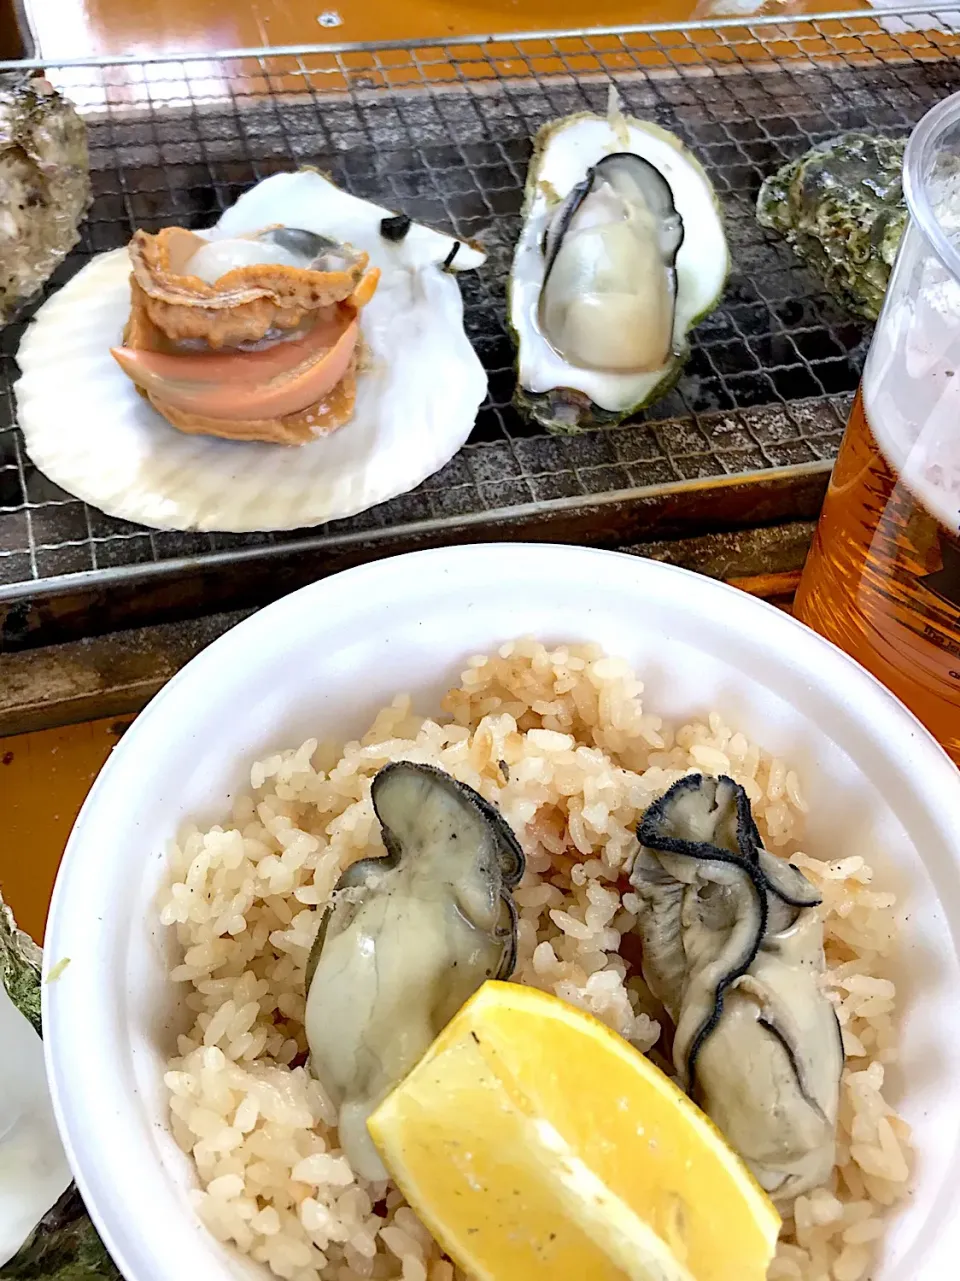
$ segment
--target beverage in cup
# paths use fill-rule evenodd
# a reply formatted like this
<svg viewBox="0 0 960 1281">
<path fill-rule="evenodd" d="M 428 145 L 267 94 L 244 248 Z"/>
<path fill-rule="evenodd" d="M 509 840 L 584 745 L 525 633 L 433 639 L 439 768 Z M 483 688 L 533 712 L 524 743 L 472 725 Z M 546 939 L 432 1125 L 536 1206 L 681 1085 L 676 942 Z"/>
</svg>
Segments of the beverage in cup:
<svg viewBox="0 0 960 1281">
<path fill-rule="evenodd" d="M 960 94 L 932 109 L 908 142 L 904 165 L 904 189 L 910 214 L 797 596 L 796 615 L 853 656 L 903 700 L 960 765 Z"/>
</svg>

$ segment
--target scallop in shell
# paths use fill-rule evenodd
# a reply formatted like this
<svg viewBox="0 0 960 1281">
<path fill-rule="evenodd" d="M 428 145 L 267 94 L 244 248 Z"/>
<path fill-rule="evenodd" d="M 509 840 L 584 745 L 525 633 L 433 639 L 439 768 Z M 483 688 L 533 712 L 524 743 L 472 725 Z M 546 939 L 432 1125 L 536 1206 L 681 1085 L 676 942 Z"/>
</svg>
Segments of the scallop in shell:
<svg viewBox="0 0 960 1281">
<path fill-rule="evenodd" d="M 300 228 L 266 228 L 244 236 L 209 241 L 183 228 L 169 227 L 154 235 L 138 230 L 131 243 L 131 311 L 121 346 L 110 349 L 118 364 L 165 419 L 182 432 L 298 446 L 344 426 L 354 414 L 359 343 L 359 313 L 374 294 L 381 272 L 368 268 L 369 255 Z"/>
<path fill-rule="evenodd" d="M 688 351 L 687 333 L 720 299 L 728 269 L 728 250 L 714 191 L 702 167 L 673 134 L 651 124 L 624 116 L 615 109 L 606 117 L 588 114 L 570 116 L 545 126 L 537 136 L 528 173 L 523 225 L 511 273 L 509 315 L 518 350 L 518 403 L 523 410 L 552 431 L 569 432 L 627 417 L 666 392 L 679 375 Z"/>
<path fill-rule="evenodd" d="M 449 269 L 474 269 L 485 259 L 475 248 L 346 193 L 314 171 L 271 176 L 246 193 L 210 231 L 195 234 L 176 229 L 189 243 L 152 244 L 157 251 L 151 272 L 140 275 L 126 248 L 97 257 L 43 306 L 24 338 L 17 357 L 23 374 L 16 387 L 18 416 L 30 458 L 54 483 L 111 515 L 158 528 L 243 532 L 304 527 L 351 515 L 413 488 L 447 462 L 468 437 L 486 389 L 485 372 L 464 333 L 460 291 Z M 136 286 L 153 288 L 151 324 L 172 299 L 186 328 L 200 315 L 197 338 L 184 331 L 176 342 L 210 342 L 211 335 L 255 346 L 265 337 L 274 351 L 253 351 L 255 358 L 279 359 L 276 339 L 281 330 L 295 347 L 305 298 L 276 287 L 284 268 L 302 282 L 301 263 L 319 258 L 324 274 L 343 275 L 335 302 L 358 302 L 356 401 L 351 416 L 339 429 L 291 449 L 285 445 L 191 434 L 189 422 L 176 431 L 143 395 L 113 357 L 131 320 L 131 265 Z M 211 329 L 211 311 L 252 322 L 245 331 Z M 237 272 L 242 286 L 228 308 L 217 308 L 211 293 L 221 294 Z M 311 437 L 324 429 L 320 414 L 308 409 L 302 417 Z M 370 300 L 356 297 L 373 271 L 380 277 Z M 191 282 L 184 295 L 176 279 L 189 261 Z M 212 359 L 237 359 L 222 348 Z M 283 371 L 275 391 L 284 392 L 287 371 Z"/>
</svg>

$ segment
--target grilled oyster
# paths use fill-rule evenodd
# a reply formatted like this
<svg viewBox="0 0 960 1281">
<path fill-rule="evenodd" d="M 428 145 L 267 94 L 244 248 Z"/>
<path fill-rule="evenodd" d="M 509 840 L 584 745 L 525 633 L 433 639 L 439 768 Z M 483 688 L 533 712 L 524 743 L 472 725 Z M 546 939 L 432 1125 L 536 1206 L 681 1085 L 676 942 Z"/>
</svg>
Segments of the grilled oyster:
<svg viewBox="0 0 960 1281">
<path fill-rule="evenodd" d="M 8 322 L 18 304 L 33 295 L 79 239 L 78 226 L 91 202 L 86 127 L 70 103 L 45 79 L 34 74 L 0 75 L 0 324 Z"/>
<path fill-rule="evenodd" d="M 360 311 L 375 293 L 380 271 L 367 269 L 368 255 L 301 228 L 270 227 L 242 236 L 210 240 L 180 227 L 167 227 L 156 235 L 136 231 L 129 249 L 132 262 L 131 312 L 122 347 L 112 349 L 113 357 L 151 403 L 174 426 L 188 433 L 300 445 L 341 426 L 353 415 Z"/>
<path fill-rule="evenodd" d="M 626 373 L 644 373 L 660 369 L 670 354 L 677 294 L 676 257 L 685 232 L 669 186 L 656 167 L 632 152 L 618 152 L 602 157 L 571 191 L 548 225 L 544 242 L 544 272 L 538 308 L 538 322 L 541 333 L 559 355 L 577 368 Z"/>
<path fill-rule="evenodd" d="M 510 891 L 522 877 L 524 860 L 516 837 L 497 811 L 470 788 L 429 765 L 399 762 L 385 766 L 374 778 L 371 795 L 387 854 L 352 864 L 338 882 L 333 906 L 325 912 L 308 962 L 305 1028 L 310 1051 L 309 1065 L 339 1108 L 339 1139 L 357 1174 L 374 1180 L 388 1177 L 365 1127 L 372 1110 L 408 1072 L 468 997 L 488 978 L 509 979 L 516 961 L 516 918 Z"/>
<path fill-rule="evenodd" d="M 655 125 L 621 115 L 614 103 L 607 117 L 586 113 L 561 119 L 539 130 L 528 172 L 523 224 L 510 279 L 509 319 L 518 349 L 518 406 L 549 430 L 564 433 L 624 418 L 664 394 L 679 375 L 688 352 L 687 333 L 720 299 L 728 269 L 728 252 L 714 190 L 700 165 L 673 135 Z"/>
<path fill-rule="evenodd" d="M 872 322 L 878 317 L 907 218 L 901 178 L 905 141 L 850 131 L 814 148 L 765 179 L 758 197 L 757 216 L 761 226 L 781 232 L 796 253 L 817 275 L 825 288 L 843 307 Z"/>
<path fill-rule="evenodd" d="M 799 870 L 764 850 L 744 790 L 730 779 L 693 775 L 680 780 L 648 810 L 637 830 L 641 846 L 630 879 L 642 903 L 637 928 L 643 944 L 643 977 L 675 1023 L 673 1054 L 681 1084 L 711 1117 L 774 1200 L 787 1201 L 827 1180 L 833 1165 L 843 1048 L 835 1013 L 818 983 L 824 968 L 822 927 L 817 893 Z"/>
</svg>

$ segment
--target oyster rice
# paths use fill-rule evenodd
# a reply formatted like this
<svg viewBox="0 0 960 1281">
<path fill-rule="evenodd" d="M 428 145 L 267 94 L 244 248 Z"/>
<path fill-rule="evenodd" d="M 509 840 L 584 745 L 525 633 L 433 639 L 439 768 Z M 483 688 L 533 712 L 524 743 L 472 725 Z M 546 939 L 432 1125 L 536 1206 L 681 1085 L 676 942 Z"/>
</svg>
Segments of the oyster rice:
<svg viewBox="0 0 960 1281">
<path fill-rule="evenodd" d="M 679 1083 L 687 1085 L 776 1199 L 783 1226 L 769 1281 L 817 1281 L 830 1276 L 867 1277 L 884 1230 L 883 1214 L 910 1188 L 909 1128 L 883 1098 L 885 1067 L 896 1059 L 895 986 L 884 974 L 895 935 L 894 896 L 872 885 L 863 858 L 832 847 L 821 861 L 798 852 L 805 806 L 797 775 L 712 714 L 705 722 L 672 727 L 645 709 L 633 671 L 595 646 L 546 647 L 529 639 L 472 659 L 436 718 L 415 714 L 406 696 L 381 709 L 366 735 L 343 745 L 306 743 L 253 764 L 249 790 L 218 827 L 187 831 L 172 854 L 172 884 L 161 919 L 176 928 L 183 959 L 171 976 L 186 985 L 195 1019 L 167 1073 L 174 1136 L 197 1166 L 197 1213 L 218 1239 L 297 1281 L 461 1280 L 413 1210 L 359 1151 L 342 1110 L 362 1112 L 431 1035 L 457 958 L 474 955 L 463 989 L 471 990 L 489 973 L 508 974 L 516 944 L 514 979 L 581 1007 L 659 1063 L 674 1055 Z M 349 1059 L 372 1069 L 357 1091 L 340 1077 Z M 369 985 L 369 942 L 380 952 L 380 981 Z M 525 856 L 522 880 L 513 840 L 512 829 Z"/>
<path fill-rule="evenodd" d="M 305 1028 L 312 1068 L 339 1107 L 338 1128 L 345 1152 L 360 1175 L 375 1180 L 388 1177 L 366 1130 L 366 1120 L 376 1105 L 409 1071 L 470 995 L 488 978 L 509 979 L 516 963 L 516 912 L 510 892 L 523 875 L 524 859 L 515 835 L 496 810 L 473 789 L 429 765 L 401 761 L 385 766 L 372 781 L 371 799 L 387 854 L 353 863 L 338 880 L 331 908 L 324 913 L 307 965 Z"/>
<path fill-rule="evenodd" d="M 673 1059 L 680 1081 L 749 1164 L 762 1187 L 778 1202 L 789 1202 L 827 1181 L 834 1164 L 836 1124 L 844 1053 L 837 1017 L 821 986 L 824 971 L 823 928 L 818 911 L 822 899 L 799 870 L 764 851 L 745 790 L 724 775 L 717 779 L 694 774 L 680 780 L 647 811 L 638 828 L 640 847 L 629 879 L 642 903 L 637 929 L 643 942 L 643 977 L 654 996 L 662 1002 L 674 1024 Z"/>
</svg>

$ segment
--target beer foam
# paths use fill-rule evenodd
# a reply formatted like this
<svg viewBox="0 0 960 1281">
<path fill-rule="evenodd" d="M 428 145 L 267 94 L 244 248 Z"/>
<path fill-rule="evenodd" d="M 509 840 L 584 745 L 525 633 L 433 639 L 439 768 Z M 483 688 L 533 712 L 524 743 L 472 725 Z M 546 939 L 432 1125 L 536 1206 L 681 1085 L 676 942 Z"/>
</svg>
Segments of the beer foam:
<svg viewBox="0 0 960 1281">
<path fill-rule="evenodd" d="M 929 249 L 921 231 L 912 223 L 906 235 L 884 310 L 876 329 L 863 378 L 863 399 L 869 426 L 886 460 L 919 501 L 932 515 L 954 532 L 960 530 L 960 283 Z M 932 175 L 932 201 L 940 227 L 954 244 L 960 244 L 960 168 L 952 156 Z"/>
</svg>

